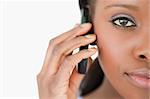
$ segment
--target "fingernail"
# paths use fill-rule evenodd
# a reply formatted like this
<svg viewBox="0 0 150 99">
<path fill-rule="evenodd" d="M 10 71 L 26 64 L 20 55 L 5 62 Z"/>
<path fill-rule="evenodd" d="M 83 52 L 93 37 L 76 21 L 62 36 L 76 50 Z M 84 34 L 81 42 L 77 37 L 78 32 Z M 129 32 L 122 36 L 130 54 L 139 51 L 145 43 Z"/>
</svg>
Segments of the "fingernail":
<svg viewBox="0 0 150 99">
<path fill-rule="evenodd" d="M 84 28 L 88 26 L 90 24 L 88 23 L 84 23 L 79 26 L 83 28 Z"/>
<path fill-rule="evenodd" d="M 84 36 L 89 39 L 94 39 L 95 37 L 95 35 L 91 34 L 87 35 Z"/>
<path fill-rule="evenodd" d="M 96 48 L 91 48 L 87 50 L 94 52 L 96 51 Z"/>
</svg>

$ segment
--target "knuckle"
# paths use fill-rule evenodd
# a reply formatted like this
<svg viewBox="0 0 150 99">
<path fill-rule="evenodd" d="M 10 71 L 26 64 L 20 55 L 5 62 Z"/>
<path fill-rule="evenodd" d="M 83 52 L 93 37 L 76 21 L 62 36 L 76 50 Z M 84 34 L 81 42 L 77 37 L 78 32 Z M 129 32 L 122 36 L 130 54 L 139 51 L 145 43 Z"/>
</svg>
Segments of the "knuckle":
<svg viewBox="0 0 150 99">
<path fill-rule="evenodd" d="M 55 48 L 53 50 L 53 55 L 58 55 L 62 53 L 62 49 L 61 51 L 62 47 L 59 45 L 55 46 Z"/>
<path fill-rule="evenodd" d="M 37 77 L 37 81 L 40 86 L 47 85 L 48 79 L 47 75 L 45 75 L 45 76 L 39 73 L 38 75 L 37 73 L 36 79 Z"/>
<path fill-rule="evenodd" d="M 49 45 L 53 45 L 55 40 L 54 38 L 49 41 Z"/>
<path fill-rule="evenodd" d="M 43 71 L 39 72 L 36 76 L 37 81 L 41 81 L 39 82 L 44 81 L 42 80 L 46 78 L 45 74 L 46 75 L 47 74 L 43 73 L 41 72 Z"/>
<path fill-rule="evenodd" d="M 57 43 L 57 39 L 59 38 L 55 37 L 53 38 L 49 41 L 49 45 L 56 45 Z"/>
</svg>

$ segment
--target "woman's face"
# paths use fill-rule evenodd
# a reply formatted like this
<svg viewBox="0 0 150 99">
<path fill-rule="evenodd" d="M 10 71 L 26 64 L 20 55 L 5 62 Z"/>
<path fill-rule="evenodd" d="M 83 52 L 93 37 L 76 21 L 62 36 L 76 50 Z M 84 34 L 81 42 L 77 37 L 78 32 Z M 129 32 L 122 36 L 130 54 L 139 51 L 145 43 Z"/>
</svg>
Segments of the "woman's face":
<svg viewBox="0 0 150 99">
<path fill-rule="evenodd" d="M 128 99 L 148 99 L 148 98 L 150 94 L 150 14 L 150 4 L 149 0 L 97 0 L 95 7 L 95 13 L 93 23 L 96 35 L 97 35 L 97 44 L 99 48 L 99 60 L 103 64 L 102 68 L 106 76 L 115 89 L 125 98 Z"/>
</svg>

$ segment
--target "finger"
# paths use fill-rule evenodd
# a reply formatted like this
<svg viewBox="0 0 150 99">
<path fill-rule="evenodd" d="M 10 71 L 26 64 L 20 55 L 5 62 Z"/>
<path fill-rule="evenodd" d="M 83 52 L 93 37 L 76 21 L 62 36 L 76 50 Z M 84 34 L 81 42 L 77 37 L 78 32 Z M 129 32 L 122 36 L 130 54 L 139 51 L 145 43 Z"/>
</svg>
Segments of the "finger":
<svg viewBox="0 0 150 99">
<path fill-rule="evenodd" d="M 66 57 L 63 63 L 60 67 L 57 73 L 57 74 L 62 77 L 59 77 L 63 80 L 65 80 L 65 81 L 69 79 L 76 65 L 83 59 L 91 57 L 92 55 L 96 53 L 97 49 L 96 48 L 92 48 L 90 49 L 86 49 L 82 50 L 79 52 L 70 56 Z"/>
<path fill-rule="evenodd" d="M 75 27 L 79 28 L 83 29 L 83 32 L 82 30 L 81 32 L 77 30 L 76 32 L 75 30 L 75 33 L 71 35 L 67 38 L 66 37 L 66 41 L 68 41 L 75 37 L 80 36 L 78 35 L 82 35 L 86 33 L 91 29 L 92 25 L 91 23 L 84 23 L 86 24 L 77 25 L 79 26 L 76 25 Z M 85 29 L 82 28 L 87 28 Z"/>
<path fill-rule="evenodd" d="M 63 58 L 69 54 L 70 53 L 77 48 L 81 46 L 84 46 L 90 43 L 95 41 L 96 39 L 96 38 L 95 34 L 91 34 L 89 35 L 77 37 L 73 39 L 68 42 L 67 41 L 62 43 L 56 47 L 55 48 L 53 52 L 53 57 L 50 58 L 51 61 L 50 62 L 48 70 L 49 74 L 53 74 L 52 75 L 56 73 L 59 67 L 59 65 L 61 58 Z"/>
<path fill-rule="evenodd" d="M 70 38 L 71 37 L 75 37 L 81 35 L 82 35 L 88 32 L 92 26 L 92 24 L 90 23 L 86 23 L 82 24 L 78 25 L 80 24 L 76 24 L 76 26 L 72 29 L 56 37 L 56 40 L 58 37 L 58 42 L 60 42 L 64 40 L 68 39 L 68 36 Z M 59 39 L 64 39 L 60 41 L 59 40 Z"/>
<path fill-rule="evenodd" d="M 74 26 L 76 27 L 74 28 L 69 31 L 62 34 L 61 35 L 54 38 L 50 40 L 49 45 L 47 49 L 46 54 L 43 65 L 42 70 L 42 71 L 46 71 L 48 66 L 51 55 L 54 47 L 55 46 L 63 41 L 69 37 L 70 37 L 70 39 L 74 37 L 80 35 L 84 34 L 85 33 L 91 28 L 91 24 L 90 23 L 86 23 L 84 24 L 77 26 L 79 25 Z M 71 37 L 72 35 L 73 37 Z"/>
<path fill-rule="evenodd" d="M 73 92 L 77 92 L 79 88 L 81 82 L 85 75 L 83 74 L 78 73 L 77 69 L 74 69 L 70 79 L 70 83 L 69 87 L 75 91 Z M 91 57 L 89 58 L 88 59 L 88 66 L 87 66 L 89 69 L 92 64 L 92 62 L 93 62 Z"/>
<path fill-rule="evenodd" d="M 64 53 L 64 55 L 67 55 L 71 52 L 77 48 L 82 47 L 80 46 L 85 46 L 95 41 L 96 39 L 96 35 L 94 34 L 87 34 L 89 35 L 81 36 L 77 37 L 69 41 L 65 41 L 63 45 L 62 43 L 62 47 L 64 44 L 67 44 L 68 46 L 67 45 Z M 70 47 L 69 45 L 70 44 Z"/>
</svg>

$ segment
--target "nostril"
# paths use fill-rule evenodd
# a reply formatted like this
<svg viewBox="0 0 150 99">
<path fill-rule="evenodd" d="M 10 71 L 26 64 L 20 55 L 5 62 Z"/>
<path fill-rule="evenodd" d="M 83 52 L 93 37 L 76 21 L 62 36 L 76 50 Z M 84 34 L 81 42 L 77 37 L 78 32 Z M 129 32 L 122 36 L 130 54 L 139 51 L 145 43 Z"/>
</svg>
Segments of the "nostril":
<svg viewBox="0 0 150 99">
<path fill-rule="evenodd" d="M 138 56 L 143 59 L 147 58 L 143 55 Z"/>
</svg>

